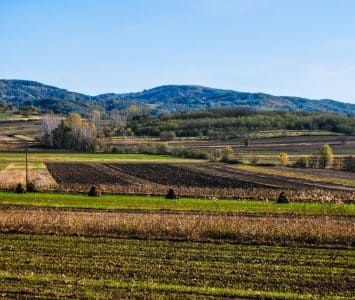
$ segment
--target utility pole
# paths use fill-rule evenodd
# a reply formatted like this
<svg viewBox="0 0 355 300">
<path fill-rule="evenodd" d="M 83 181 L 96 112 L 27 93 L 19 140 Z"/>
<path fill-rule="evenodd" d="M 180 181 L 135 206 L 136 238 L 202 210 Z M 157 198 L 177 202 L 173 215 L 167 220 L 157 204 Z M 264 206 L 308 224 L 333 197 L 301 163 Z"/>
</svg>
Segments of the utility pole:
<svg viewBox="0 0 355 300">
<path fill-rule="evenodd" d="M 29 143 L 25 142 L 25 159 L 26 175 L 26 186 L 25 188 L 27 192 L 28 189 L 28 144 Z"/>
</svg>

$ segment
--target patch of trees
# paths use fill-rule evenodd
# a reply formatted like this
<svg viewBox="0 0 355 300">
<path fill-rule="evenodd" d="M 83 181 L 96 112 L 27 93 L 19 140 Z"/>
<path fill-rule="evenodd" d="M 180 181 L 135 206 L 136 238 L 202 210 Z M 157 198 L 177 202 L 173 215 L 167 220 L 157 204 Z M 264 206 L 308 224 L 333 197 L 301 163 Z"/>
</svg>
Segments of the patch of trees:
<svg viewBox="0 0 355 300">
<path fill-rule="evenodd" d="M 212 139 L 216 139 L 239 138 L 245 136 L 246 132 L 261 130 L 319 130 L 337 132 L 355 136 L 355 117 L 323 112 L 301 112 L 279 111 L 259 111 L 248 108 L 219 108 L 215 109 L 200 110 L 185 112 L 178 112 L 170 114 L 165 113 L 158 116 L 140 116 L 132 119 L 128 125 L 136 135 L 142 135 L 159 136 L 163 133 L 168 132 L 174 132 L 177 137 L 191 137 L 206 136 Z"/>
<path fill-rule="evenodd" d="M 149 143 L 145 144 L 140 144 L 136 146 L 130 147 L 118 146 L 114 146 L 106 151 L 117 154 L 127 153 L 138 154 L 150 154 L 169 155 L 183 158 L 200 159 L 210 159 L 210 155 L 208 152 L 199 150 L 197 149 L 187 148 L 183 146 L 177 146 L 175 147 L 169 146 L 165 143 Z"/>
<path fill-rule="evenodd" d="M 323 169 L 325 168 L 332 167 L 333 165 L 334 160 L 334 156 L 332 148 L 327 144 L 325 144 L 320 150 L 308 156 L 301 156 L 298 160 L 294 165 L 297 167 L 304 168 L 319 168 Z"/>
<path fill-rule="evenodd" d="M 333 149 L 326 143 L 320 150 L 308 156 L 301 156 L 294 164 L 295 167 L 302 168 L 319 168 L 323 169 L 328 168 L 332 168 L 336 170 L 341 170 L 351 172 L 355 172 L 355 157 L 350 155 L 345 157 L 340 157 L 334 158 Z"/>
<path fill-rule="evenodd" d="M 73 113 L 64 118 L 53 115 L 44 115 L 42 118 L 42 143 L 47 147 L 59 149 L 67 149 L 79 151 L 85 151 L 90 152 L 98 149 L 97 130 L 93 121 L 84 121 L 79 114 Z"/>
</svg>

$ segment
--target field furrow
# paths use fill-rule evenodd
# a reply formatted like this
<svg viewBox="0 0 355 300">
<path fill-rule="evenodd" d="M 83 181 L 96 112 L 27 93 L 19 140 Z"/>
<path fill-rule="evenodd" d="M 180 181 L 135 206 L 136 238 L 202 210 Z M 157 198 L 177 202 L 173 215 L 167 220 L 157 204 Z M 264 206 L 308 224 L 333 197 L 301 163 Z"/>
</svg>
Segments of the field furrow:
<svg viewBox="0 0 355 300">
<path fill-rule="evenodd" d="M 0 235 L 0 268 L 0 289 L 4 297 L 15 297 L 20 295 L 30 297 L 46 296 L 111 298 L 130 297 L 173 297 L 214 298 L 262 297 L 278 299 L 301 299 L 311 294 L 315 297 L 333 298 L 339 296 L 350 298 L 354 293 L 354 262 L 352 250 L 344 250 L 313 248 L 254 246 L 226 244 L 172 242 L 164 241 L 122 240 L 104 238 L 87 238 L 48 236 Z"/>
</svg>

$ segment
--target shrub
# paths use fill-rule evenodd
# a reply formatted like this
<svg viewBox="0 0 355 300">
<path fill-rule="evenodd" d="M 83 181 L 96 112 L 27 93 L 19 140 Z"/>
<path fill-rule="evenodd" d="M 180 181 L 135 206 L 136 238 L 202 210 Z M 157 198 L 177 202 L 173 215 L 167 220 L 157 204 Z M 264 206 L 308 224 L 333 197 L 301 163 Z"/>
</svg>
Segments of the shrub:
<svg viewBox="0 0 355 300">
<path fill-rule="evenodd" d="M 309 166 L 309 160 L 307 156 L 302 156 L 295 162 L 294 166 L 300 168 L 308 168 Z"/>
<path fill-rule="evenodd" d="M 168 152 L 168 154 L 179 157 L 195 159 L 209 159 L 209 153 L 205 151 L 202 151 L 193 149 L 185 148 L 181 146 L 173 148 Z"/>
<path fill-rule="evenodd" d="M 281 152 L 279 155 L 279 162 L 281 166 L 287 166 L 288 164 L 288 154 L 285 152 Z"/>
<path fill-rule="evenodd" d="M 340 158 L 336 158 L 338 159 L 334 159 L 333 164 L 333 169 L 336 170 L 341 170 L 342 168 L 342 159 Z"/>
<path fill-rule="evenodd" d="M 228 162 L 232 159 L 234 152 L 234 150 L 229 146 L 225 148 L 221 151 L 221 161 L 224 162 Z"/>
<path fill-rule="evenodd" d="M 163 141 L 171 141 L 175 139 L 176 137 L 176 135 L 174 131 L 164 131 L 160 133 L 160 139 Z"/>
<path fill-rule="evenodd" d="M 319 166 L 319 155 L 316 153 L 312 154 L 309 158 L 309 167 L 312 168 L 318 168 Z"/>
<path fill-rule="evenodd" d="M 122 151 L 119 147 L 115 146 L 113 148 L 112 146 L 111 153 L 114 154 L 121 154 L 122 152 Z"/>
<path fill-rule="evenodd" d="M 324 144 L 322 148 L 319 153 L 319 167 L 321 168 L 325 168 L 332 165 L 334 158 L 333 151 L 331 147 L 327 144 Z"/>
<path fill-rule="evenodd" d="M 355 157 L 351 156 L 348 156 L 344 158 L 343 157 L 342 168 L 345 172 L 346 171 L 355 172 Z"/>
</svg>

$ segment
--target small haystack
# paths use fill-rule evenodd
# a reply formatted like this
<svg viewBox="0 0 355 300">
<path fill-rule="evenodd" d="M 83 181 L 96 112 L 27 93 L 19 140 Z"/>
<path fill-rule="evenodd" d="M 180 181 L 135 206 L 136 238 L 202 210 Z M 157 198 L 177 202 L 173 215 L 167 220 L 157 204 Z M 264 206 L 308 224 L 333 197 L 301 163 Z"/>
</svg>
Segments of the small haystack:
<svg viewBox="0 0 355 300">
<path fill-rule="evenodd" d="M 285 193 L 286 192 L 281 192 L 278 198 L 277 203 L 289 203 L 289 201 Z"/>
<path fill-rule="evenodd" d="M 167 199 L 178 199 L 178 197 L 174 189 L 170 188 L 168 191 L 168 192 L 165 197 Z"/>
<path fill-rule="evenodd" d="M 15 193 L 22 194 L 24 194 L 26 192 L 25 189 L 21 183 L 18 183 L 18 184 L 15 190 Z"/>
<path fill-rule="evenodd" d="M 101 195 L 101 193 L 96 186 L 92 186 L 89 191 L 88 194 L 88 196 L 93 197 L 100 197 Z"/>
</svg>

